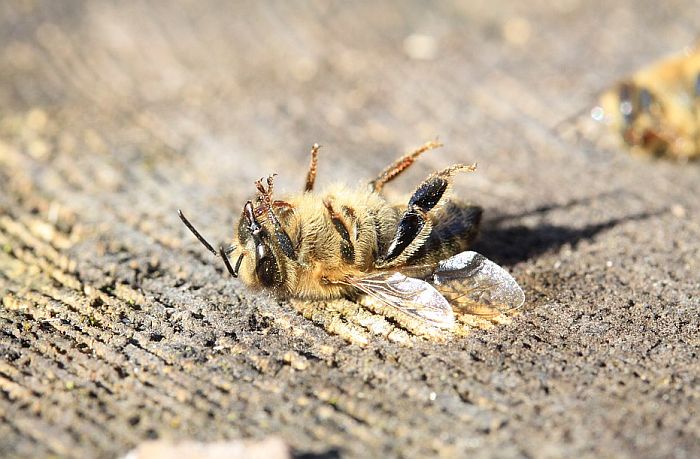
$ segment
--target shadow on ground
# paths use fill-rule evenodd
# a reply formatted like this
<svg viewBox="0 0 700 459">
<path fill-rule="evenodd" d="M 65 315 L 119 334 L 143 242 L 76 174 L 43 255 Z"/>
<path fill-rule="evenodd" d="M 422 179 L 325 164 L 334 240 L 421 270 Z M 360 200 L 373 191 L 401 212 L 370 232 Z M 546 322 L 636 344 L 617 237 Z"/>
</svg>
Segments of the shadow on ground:
<svg viewBox="0 0 700 459">
<path fill-rule="evenodd" d="M 534 227 L 513 223 L 525 217 L 537 215 L 542 215 L 555 210 L 564 210 L 579 205 L 585 205 L 606 196 L 612 195 L 616 192 L 611 192 L 591 198 L 573 200 L 566 203 L 541 206 L 515 214 L 498 215 L 483 222 L 480 236 L 473 248 L 499 264 L 509 266 L 535 258 L 546 252 L 557 250 L 564 245 L 576 246 L 580 241 L 594 238 L 597 234 L 621 224 L 631 221 L 642 221 L 666 213 L 666 210 L 662 210 L 633 213 L 623 217 L 610 219 L 604 222 L 578 227 L 548 224 L 544 224 Z"/>
<path fill-rule="evenodd" d="M 341 457 L 340 450 L 336 449 L 331 449 L 325 452 L 317 453 L 310 453 L 294 452 L 292 456 L 295 459 L 338 459 Z"/>
</svg>

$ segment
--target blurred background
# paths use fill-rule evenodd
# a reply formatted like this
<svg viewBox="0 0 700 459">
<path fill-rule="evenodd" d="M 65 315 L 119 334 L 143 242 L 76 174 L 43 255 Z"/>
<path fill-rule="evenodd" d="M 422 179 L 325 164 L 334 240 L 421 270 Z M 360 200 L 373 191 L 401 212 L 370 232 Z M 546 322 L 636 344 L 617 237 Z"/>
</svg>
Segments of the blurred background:
<svg viewBox="0 0 700 459">
<path fill-rule="evenodd" d="M 86 167 L 75 181 L 89 181 L 98 192 L 110 195 L 128 185 L 123 171 L 144 171 L 178 187 L 190 187 L 188 201 L 137 206 L 152 218 L 177 206 L 222 209 L 220 221 L 252 191 L 252 179 L 278 171 L 280 187 L 297 190 L 305 172 L 310 144 L 324 144 L 319 180 L 364 180 L 397 155 L 438 136 L 447 146 L 444 151 L 425 156 L 426 167 L 409 172 L 408 187 L 428 171 L 453 159 L 478 162 L 484 173 L 470 177 L 472 188 L 487 180 L 497 185 L 486 193 L 495 201 L 523 205 L 523 180 L 543 185 L 526 193 L 552 194 L 543 161 L 571 161 L 571 153 L 560 145 L 561 131 L 580 115 L 586 118 L 600 91 L 645 64 L 694 42 L 695 3 L 584 2 L 566 0 L 553 2 L 391 2 L 346 4 L 342 2 L 127 2 L 61 2 L 9 1 L 3 3 L 0 101 L 3 111 L 4 142 L 18 140 L 34 160 L 50 161 L 54 171 Z M 167 182 L 151 185 L 167 193 Z"/>
</svg>

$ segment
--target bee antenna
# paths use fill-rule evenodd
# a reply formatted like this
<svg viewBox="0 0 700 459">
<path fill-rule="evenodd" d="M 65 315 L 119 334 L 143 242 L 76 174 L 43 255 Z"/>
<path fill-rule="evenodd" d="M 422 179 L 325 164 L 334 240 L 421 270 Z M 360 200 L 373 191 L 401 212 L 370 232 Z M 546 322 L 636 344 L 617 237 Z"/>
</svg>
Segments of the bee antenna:
<svg viewBox="0 0 700 459">
<path fill-rule="evenodd" d="M 234 269 L 234 273 L 236 274 L 236 278 L 237 277 L 242 261 L 244 257 L 245 253 L 241 253 L 238 258 Z"/>
<path fill-rule="evenodd" d="M 219 254 L 222 258 L 227 269 L 231 276 L 235 278 L 237 277 L 237 269 L 235 272 L 231 264 L 229 258 L 226 252 L 226 250 L 222 245 L 221 247 L 220 245 Z M 242 257 L 239 257 L 239 261 L 240 261 Z M 239 264 L 237 261 L 237 268 Z"/>
<path fill-rule="evenodd" d="M 219 255 L 213 247 L 196 229 L 184 215 L 180 209 L 178 209 L 178 214 L 180 218 L 185 225 L 195 236 L 205 247 L 208 250 L 215 255 Z M 231 247 L 228 249 L 233 250 Z"/>
<path fill-rule="evenodd" d="M 226 249 L 221 245 L 219 252 L 219 254 L 223 260 L 226 267 L 228 271 L 233 278 L 238 278 L 238 273 L 245 253 L 241 253 L 236 261 L 235 268 L 233 268 L 228 257 L 228 253 L 234 249 L 230 246 Z"/>
</svg>

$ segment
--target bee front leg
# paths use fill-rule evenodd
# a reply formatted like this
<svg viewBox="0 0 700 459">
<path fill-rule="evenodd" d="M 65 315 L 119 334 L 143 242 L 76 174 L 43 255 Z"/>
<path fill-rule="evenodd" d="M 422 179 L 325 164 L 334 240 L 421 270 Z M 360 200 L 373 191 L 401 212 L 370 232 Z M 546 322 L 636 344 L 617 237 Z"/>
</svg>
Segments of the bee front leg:
<svg viewBox="0 0 700 459">
<path fill-rule="evenodd" d="M 429 236 L 432 230 L 432 223 L 430 215 L 438 210 L 449 198 L 453 177 L 456 173 L 464 171 L 470 172 L 475 170 L 476 165 L 457 164 L 429 176 L 415 191 L 409 201 L 407 208 L 397 226 L 397 231 L 388 248 L 386 253 L 375 262 L 376 268 L 387 268 L 404 262 L 422 246 Z"/>
</svg>

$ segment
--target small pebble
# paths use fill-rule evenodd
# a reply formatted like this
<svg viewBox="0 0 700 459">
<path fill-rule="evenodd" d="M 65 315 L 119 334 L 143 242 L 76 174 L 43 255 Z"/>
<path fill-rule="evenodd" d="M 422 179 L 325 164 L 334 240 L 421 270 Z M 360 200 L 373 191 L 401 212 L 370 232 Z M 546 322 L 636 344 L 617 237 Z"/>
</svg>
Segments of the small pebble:
<svg viewBox="0 0 700 459">
<path fill-rule="evenodd" d="M 424 34 L 412 34 L 405 38 L 403 46 L 404 51 L 409 58 L 416 60 L 431 60 L 435 58 L 437 53 L 437 40 L 432 36 Z"/>
</svg>

